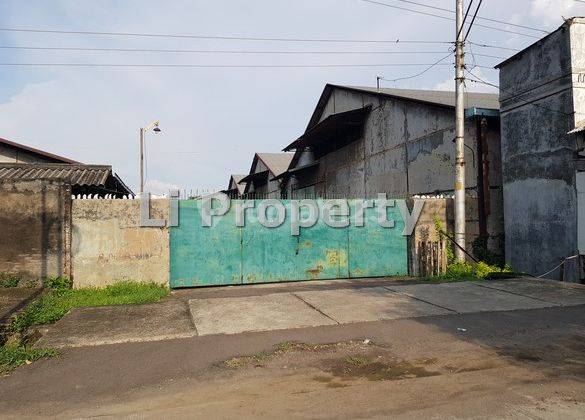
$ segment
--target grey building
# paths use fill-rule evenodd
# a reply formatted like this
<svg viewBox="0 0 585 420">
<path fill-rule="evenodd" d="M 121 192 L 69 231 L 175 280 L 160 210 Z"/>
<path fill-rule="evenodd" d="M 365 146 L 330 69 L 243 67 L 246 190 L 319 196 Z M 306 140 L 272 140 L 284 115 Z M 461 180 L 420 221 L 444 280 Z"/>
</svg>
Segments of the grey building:
<svg viewBox="0 0 585 420">
<path fill-rule="evenodd" d="M 293 153 L 255 153 L 251 168 L 248 175 L 239 181 L 239 184 L 245 185 L 244 196 L 248 198 L 281 198 L 283 194 L 282 191 L 281 181 L 275 178 L 279 177 L 283 172 L 286 172 L 293 157 Z"/>
<path fill-rule="evenodd" d="M 288 196 L 295 198 L 313 197 L 334 198 L 374 198 L 379 193 L 385 193 L 392 198 L 410 197 L 416 195 L 429 195 L 452 194 L 454 186 L 454 147 L 455 97 L 454 92 L 370 88 L 332 85 L 328 84 L 321 95 L 304 134 L 284 149 L 296 151 L 288 171 L 279 177 Z M 468 249 L 472 247 L 471 241 L 480 234 L 491 238 L 490 247 L 501 252 L 503 225 L 500 149 L 499 103 L 497 94 L 468 93 L 466 99 L 466 163 L 467 193 L 470 198 L 468 208 Z"/>
<path fill-rule="evenodd" d="M 585 18 L 573 18 L 565 22 L 560 28 L 499 65 L 500 70 L 503 186 L 507 260 L 516 269 L 538 275 L 545 273 L 569 258 L 560 268 L 553 271 L 546 277 L 576 281 L 584 278 L 578 254 L 585 254 L 585 203 L 583 198 L 585 189 L 585 156 L 583 152 L 583 132 L 585 125 Z"/>
</svg>

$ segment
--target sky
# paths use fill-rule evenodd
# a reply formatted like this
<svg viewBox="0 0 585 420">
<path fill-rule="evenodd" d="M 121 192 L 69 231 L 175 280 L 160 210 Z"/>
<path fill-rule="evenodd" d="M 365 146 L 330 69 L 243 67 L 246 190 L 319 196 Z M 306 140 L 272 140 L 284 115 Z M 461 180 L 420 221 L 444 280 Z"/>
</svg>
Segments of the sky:
<svg viewBox="0 0 585 420">
<path fill-rule="evenodd" d="M 158 194 L 174 188 L 185 190 L 226 188 L 230 174 L 247 174 L 255 152 L 277 152 L 302 134 L 326 83 L 375 87 L 377 75 L 391 80 L 416 74 L 449 53 L 449 44 L 286 42 L 238 40 L 87 35 L 0 31 L 0 63 L 194 64 L 207 66 L 412 64 L 417 66 L 296 68 L 292 67 L 225 67 L 199 68 L 0 66 L 0 137 L 92 164 L 110 164 L 135 192 L 139 183 L 138 166 L 139 128 L 159 119 L 162 134 L 147 133 L 147 189 Z M 228 37 L 427 41 L 453 41 L 454 22 L 358 0 L 78 0 L 0 0 L 0 28 L 201 35 Z M 585 15 L 585 3 L 569 0 L 485 0 L 478 15 L 551 31 L 561 25 L 565 16 Z M 468 37 L 472 42 L 512 49 L 523 49 L 545 33 L 482 21 L 476 23 L 533 35 L 529 37 L 475 26 Z M 384 87 L 448 90 L 454 89 L 452 59 L 418 77 L 395 82 L 382 82 Z M 477 76 L 497 85 L 499 75 L 492 67 L 515 52 L 509 50 L 473 46 Z M 26 50 L 5 48 L 12 47 L 47 47 L 238 51 L 233 53 Z M 376 0 L 388 4 L 451 17 L 449 13 L 392 0 Z M 417 0 L 421 3 L 453 10 L 455 0 Z M 468 82 L 469 91 L 495 91 L 492 87 Z M 350 51 L 361 54 L 339 54 Z"/>
</svg>

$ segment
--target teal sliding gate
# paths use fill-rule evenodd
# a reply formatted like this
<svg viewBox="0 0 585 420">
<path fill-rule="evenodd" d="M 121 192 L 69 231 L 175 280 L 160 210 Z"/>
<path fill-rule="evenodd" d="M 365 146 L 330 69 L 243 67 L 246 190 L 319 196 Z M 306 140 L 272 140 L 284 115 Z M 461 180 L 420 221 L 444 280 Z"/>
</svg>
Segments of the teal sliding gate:
<svg viewBox="0 0 585 420">
<path fill-rule="evenodd" d="M 407 238 L 402 235 L 404 223 L 397 207 L 388 208 L 388 218 L 395 221 L 395 228 L 383 228 L 377 224 L 376 208 L 365 209 L 365 227 L 356 227 L 352 220 L 349 227 L 335 228 L 326 225 L 321 216 L 315 225 L 309 228 L 301 228 L 299 236 L 292 236 L 290 224 L 290 200 L 280 200 L 286 209 L 286 221 L 278 228 L 267 228 L 260 224 L 257 213 L 258 200 L 254 209 L 246 209 L 246 223 L 244 227 L 236 227 L 236 200 L 232 200 L 231 210 L 223 216 L 213 218 L 213 227 L 203 227 L 201 220 L 201 200 L 180 200 L 179 205 L 179 226 L 170 228 L 170 284 L 172 288 L 328 279 L 393 276 L 407 274 Z M 355 215 L 356 205 L 355 200 L 348 200 L 351 215 Z M 269 219 L 276 215 L 276 209 L 269 207 L 267 213 Z M 320 209 L 323 208 L 323 200 L 316 200 Z M 301 210 L 301 217 L 307 216 Z"/>
</svg>

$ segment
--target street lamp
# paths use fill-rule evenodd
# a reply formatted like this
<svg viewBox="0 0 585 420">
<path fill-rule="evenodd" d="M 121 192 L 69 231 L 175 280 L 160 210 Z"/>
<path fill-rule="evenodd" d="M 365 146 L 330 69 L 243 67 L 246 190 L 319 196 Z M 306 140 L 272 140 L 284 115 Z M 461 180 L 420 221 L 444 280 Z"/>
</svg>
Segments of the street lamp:
<svg viewBox="0 0 585 420">
<path fill-rule="evenodd" d="M 140 129 L 140 195 L 142 196 L 144 189 L 144 139 L 145 133 L 152 130 L 156 135 L 162 131 L 159 127 L 159 121 L 157 120 L 151 123 L 146 127 Z"/>
</svg>

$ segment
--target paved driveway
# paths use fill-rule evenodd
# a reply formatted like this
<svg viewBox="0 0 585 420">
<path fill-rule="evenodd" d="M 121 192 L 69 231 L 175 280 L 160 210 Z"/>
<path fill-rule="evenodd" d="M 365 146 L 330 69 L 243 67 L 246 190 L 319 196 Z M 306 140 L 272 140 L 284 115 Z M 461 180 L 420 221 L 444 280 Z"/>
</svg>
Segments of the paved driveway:
<svg viewBox="0 0 585 420">
<path fill-rule="evenodd" d="M 76 347 L 92 345 L 161 340 L 197 336 L 292 329 L 455 314 L 523 310 L 585 304 L 585 287 L 543 280 L 519 279 L 501 281 L 440 284 L 402 284 L 390 281 L 369 283 L 337 282 L 281 285 L 271 288 L 250 286 L 237 288 L 217 288 L 178 292 L 165 302 L 150 305 L 76 309 L 46 331 L 36 346 L 41 347 Z"/>
</svg>

